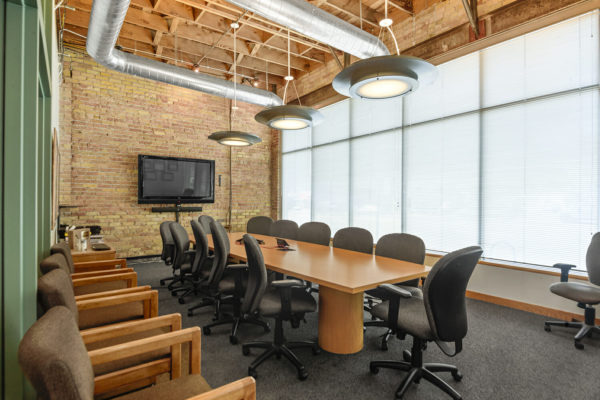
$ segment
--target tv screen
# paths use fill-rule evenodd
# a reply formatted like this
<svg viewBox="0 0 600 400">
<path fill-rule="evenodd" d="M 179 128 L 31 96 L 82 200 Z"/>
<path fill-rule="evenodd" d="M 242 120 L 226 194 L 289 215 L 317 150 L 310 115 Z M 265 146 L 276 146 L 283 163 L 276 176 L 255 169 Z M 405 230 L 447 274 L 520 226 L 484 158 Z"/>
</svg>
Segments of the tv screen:
<svg viewBox="0 0 600 400">
<path fill-rule="evenodd" d="M 214 203 L 214 160 L 151 156 L 152 155 L 138 155 L 138 203 Z"/>
</svg>

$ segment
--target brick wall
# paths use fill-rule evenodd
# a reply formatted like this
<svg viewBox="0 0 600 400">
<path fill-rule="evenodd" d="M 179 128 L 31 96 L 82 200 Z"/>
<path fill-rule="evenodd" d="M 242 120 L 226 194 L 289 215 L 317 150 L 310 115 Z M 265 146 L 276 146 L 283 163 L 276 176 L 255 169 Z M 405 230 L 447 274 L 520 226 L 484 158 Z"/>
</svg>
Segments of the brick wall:
<svg viewBox="0 0 600 400">
<path fill-rule="evenodd" d="M 112 71 L 97 64 L 89 57 L 78 51 L 68 50 L 64 65 L 64 80 L 61 86 L 60 173 L 60 204 L 77 205 L 77 209 L 63 210 L 61 222 L 71 224 L 97 224 L 102 226 L 105 239 L 116 247 L 120 257 L 160 254 L 159 223 L 174 219 L 174 213 L 151 213 L 151 205 L 137 204 L 137 154 L 146 154 L 211 159 L 216 161 L 215 204 L 203 204 L 204 212 L 226 223 L 228 218 L 229 196 L 229 148 L 207 139 L 211 132 L 228 128 L 229 100 Z M 277 189 L 272 187 L 273 158 L 277 153 L 272 147 L 271 130 L 255 122 L 254 117 L 261 107 L 240 103 L 232 128 L 252 132 L 260 136 L 264 142 L 250 147 L 232 149 L 233 181 L 233 208 L 232 225 L 234 230 L 244 229 L 247 219 L 256 215 L 270 215 L 277 210 L 277 203 L 270 200 Z M 189 229 L 189 221 L 201 213 L 182 213 L 182 223 Z M 217 185 L 221 174 L 221 186 Z"/>
</svg>

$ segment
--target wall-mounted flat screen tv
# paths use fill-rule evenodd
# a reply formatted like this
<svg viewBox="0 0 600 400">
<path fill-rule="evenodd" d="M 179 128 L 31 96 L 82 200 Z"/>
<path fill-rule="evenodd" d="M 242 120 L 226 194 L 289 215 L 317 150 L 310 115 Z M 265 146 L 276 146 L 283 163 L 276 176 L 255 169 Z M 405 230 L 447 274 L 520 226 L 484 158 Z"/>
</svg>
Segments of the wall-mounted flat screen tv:
<svg viewBox="0 0 600 400">
<path fill-rule="evenodd" d="M 190 203 L 214 203 L 215 161 L 211 160 L 155 156 L 149 155 L 138 155 L 138 203 L 151 204 L 161 203 L 165 204 Z"/>
</svg>

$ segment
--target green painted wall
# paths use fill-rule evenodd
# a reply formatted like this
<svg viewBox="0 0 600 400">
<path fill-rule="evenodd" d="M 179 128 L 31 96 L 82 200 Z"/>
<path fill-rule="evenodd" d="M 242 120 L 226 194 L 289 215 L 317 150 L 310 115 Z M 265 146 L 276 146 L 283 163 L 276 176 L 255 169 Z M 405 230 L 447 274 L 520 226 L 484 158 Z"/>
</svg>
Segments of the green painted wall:
<svg viewBox="0 0 600 400">
<path fill-rule="evenodd" d="M 0 145 L 0 181 L 1 185 L 0 242 L 0 258 L 2 262 L 2 273 L 0 278 L 1 318 L 0 332 L 2 341 L 1 368 L 1 385 L 2 397 L 8 399 L 35 398 L 34 393 L 23 377 L 17 362 L 17 350 L 20 339 L 36 318 L 36 289 L 39 261 L 49 252 L 51 224 L 50 218 L 51 154 L 52 133 L 51 128 L 51 56 L 49 49 L 52 42 L 47 35 L 52 34 L 52 2 L 47 0 L 3 0 L 0 12 L 0 57 L 0 116 L 2 120 L 2 139 Z"/>
</svg>

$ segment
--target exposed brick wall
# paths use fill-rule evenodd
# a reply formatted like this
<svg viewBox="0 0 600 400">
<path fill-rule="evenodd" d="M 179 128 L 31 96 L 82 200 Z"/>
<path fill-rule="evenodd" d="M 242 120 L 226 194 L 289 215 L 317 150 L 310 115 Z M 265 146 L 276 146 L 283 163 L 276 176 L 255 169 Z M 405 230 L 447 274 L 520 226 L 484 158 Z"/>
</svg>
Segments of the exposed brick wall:
<svg viewBox="0 0 600 400">
<path fill-rule="evenodd" d="M 211 132 L 228 128 L 229 100 L 108 70 L 81 53 L 69 50 L 64 65 L 64 81 L 61 87 L 61 148 L 60 191 L 61 204 L 79 205 L 79 208 L 62 211 L 62 222 L 70 224 L 97 224 L 102 226 L 106 241 L 114 245 L 120 257 L 160 254 L 161 244 L 158 230 L 160 222 L 174 219 L 174 213 L 151 213 L 151 205 L 137 204 L 137 155 L 145 154 L 211 159 L 216 161 L 215 204 L 202 204 L 205 212 L 227 224 L 229 201 L 229 148 L 207 139 Z M 262 137 L 262 143 L 247 148 L 233 149 L 233 207 L 232 226 L 234 230 L 242 230 L 250 216 L 272 214 L 272 138 L 270 129 L 255 122 L 254 117 L 261 107 L 240 103 L 232 128 L 252 132 Z M 201 213 L 182 213 L 182 222 L 189 231 L 189 221 Z M 217 185 L 221 174 L 221 186 Z"/>
</svg>

